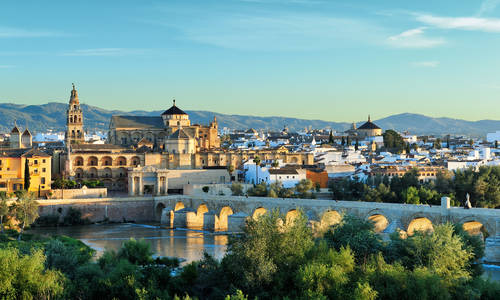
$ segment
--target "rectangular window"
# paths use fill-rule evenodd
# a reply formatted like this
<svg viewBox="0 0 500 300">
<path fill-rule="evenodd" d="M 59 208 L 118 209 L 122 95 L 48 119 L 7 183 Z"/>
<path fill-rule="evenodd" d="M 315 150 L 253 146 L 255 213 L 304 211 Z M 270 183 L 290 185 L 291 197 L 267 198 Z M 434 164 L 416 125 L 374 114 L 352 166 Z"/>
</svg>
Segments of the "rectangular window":
<svg viewBox="0 0 500 300">
<path fill-rule="evenodd" d="M 46 163 L 46 160 L 44 159 L 43 158 L 42 163 Z"/>
<path fill-rule="evenodd" d="M 46 182 L 46 181 L 45 177 L 42 177 L 41 180 L 41 184 L 45 184 Z"/>
<path fill-rule="evenodd" d="M 6 188 L 6 183 L 4 182 L 0 182 L 0 188 Z"/>
<path fill-rule="evenodd" d="M 34 163 L 35 165 L 38 164 L 38 160 L 34 160 Z"/>
<path fill-rule="evenodd" d="M 46 168 L 42 168 L 42 171 L 43 173 L 46 172 Z"/>
</svg>

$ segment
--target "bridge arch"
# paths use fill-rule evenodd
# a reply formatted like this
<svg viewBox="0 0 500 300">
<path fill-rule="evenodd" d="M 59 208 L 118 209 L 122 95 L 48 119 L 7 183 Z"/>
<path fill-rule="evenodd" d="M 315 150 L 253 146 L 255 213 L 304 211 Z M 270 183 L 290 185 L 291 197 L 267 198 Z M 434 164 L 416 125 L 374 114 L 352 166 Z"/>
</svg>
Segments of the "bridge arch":
<svg viewBox="0 0 500 300">
<path fill-rule="evenodd" d="M 407 233 L 409 236 L 413 235 L 415 231 L 430 231 L 432 232 L 434 230 L 432 221 L 426 217 L 421 216 L 423 217 L 417 217 L 412 219 L 408 225 L 407 229 Z"/>
<path fill-rule="evenodd" d="M 390 222 L 389 221 L 387 217 L 381 213 L 375 212 L 376 213 L 372 213 L 366 218 L 369 220 L 373 222 L 375 232 L 381 232 L 385 230 L 388 226 Z"/>
<path fill-rule="evenodd" d="M 225 207 L 222 207 L 218 216 L 217 221 L 215 225 L 215 229 L 217 230 L 226 231 L 228 230 L 228 217 L 234 213 L 231 207 L 227 206 L 223 206 Z"/>
<path fill-rule="evenodd" d="M 468 216 L 459 220 L 457 223 L 462 224 L 464 230 L 468 232 L 469 234 L 474 235 L 482 235 L 483 239 L 488 237 L 488 236 L 496 234 L 494 227 L 490 226 L 490 223 L 483 219 L 479 217 L 472 216 Z"/>
<path fill-rule="evenodd" d="M 164 203 L 160 202 L 161 203 L 158 203 L 155 209 L 155 220 L 157 221 L 161 221 L 161 219 L 163 211 L 166 207 Z"/>
<path fill-rule="evenodd" d="M 256 220 L 261 216 L 269 212 L 268 211 L 266 208 L 263 207 L 259 207 L 255 209 L 252 215 L 252 217 L 255 221 Z"/>
<path fill-rule="evenodd" d="M 342 215 L 337 211 L 328 209 L 329 210 L 324 211 L 321 217 L 320 222 L 321 226 L 329 227 L 336 224 L 340 223 L 342 219 Z"/>
<path fill-rule="evenodd" d="M 203 203 L 199 205 L 197 209 L 196 214 L 199 216 L 204 214 L 209 211 L 207 205 L 204 203 Z"/>
<path fill-rule="evenodd" d="M 176 203 L 174 207 L 174 211 L 177 211 L 185 208 L 185 206 L 183 202 L 180 201 Z"/>
<path fill-rule="evenodd" d="M 288 225 L 292 225 L 294 222 L 299 216 L 299 211 L 296 209 L 291 209 L 286 213 L 285 220 L 285 224 Z"/>
</svg>

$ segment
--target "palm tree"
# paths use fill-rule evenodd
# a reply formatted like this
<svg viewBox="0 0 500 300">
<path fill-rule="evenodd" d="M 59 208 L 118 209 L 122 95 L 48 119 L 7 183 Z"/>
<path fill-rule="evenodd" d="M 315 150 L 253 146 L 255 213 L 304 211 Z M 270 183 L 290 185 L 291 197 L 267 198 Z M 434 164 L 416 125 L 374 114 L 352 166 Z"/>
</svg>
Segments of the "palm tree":
<svg viewBox="0 0 500 300">
<path fill-rule="evenodd" d="M 3 221 L 4 223 L 4 217 L 7 217 L 9 214 L 9 206 L 7 202 L 7 194 L 4 192 L 0 192 L 0 232 L 3 233 L 4 231 L 4 226 Z"/>
<path fill-rule="evenodd" d="M 233 165 L 231 164 L 227 166 L 227 169 L 230 175 L 230 181 L 232 181 L 232 173 L 233 173 L 235 169 Z"/>
<path fill-rule="evenodd" d="M 14 206 L 14 210 L 16 218 L 20 223 L 21 228 L 20 233 L 17 240 L 20 240 L 23 233 L 26 225 L 31 225 L 35 221 L 38 216 L 38 206 L 39 206 L 38 202 L 34 200 L 34 196 L 26 191 L 20 191 L 18 194 L 18 198 Z"/>
<path fill-rule="evenodd" d="M 272 162 L 271 166 L 274 170 L 275 169 L 279 166 L 279 162 L 276 160 Z M 277 182 L 277 174 L 275 174 L 275 182 Z"/>
<path fill-rule="evenodd" d="M 254 160 L 253 158 L 253 163 L 254 161 L 256 168 L 255 166 L 256 170 L 256 180 L 255 184 L 258 184 L 258 171 L 259 165 L 261 161 L 262 160 L 258 157 L 260 156 L 255 156 Z"/>
</svg>

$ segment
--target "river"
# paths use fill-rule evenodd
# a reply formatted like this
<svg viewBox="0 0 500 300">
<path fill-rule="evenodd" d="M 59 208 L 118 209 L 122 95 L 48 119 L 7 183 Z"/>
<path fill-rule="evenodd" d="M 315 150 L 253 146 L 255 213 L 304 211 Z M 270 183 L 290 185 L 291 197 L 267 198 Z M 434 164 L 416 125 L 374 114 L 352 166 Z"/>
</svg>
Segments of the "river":
<svg viewBox="0 0 500 300">
<path fill-rule="evenodd" d="M 98 224 L 82 226 L 43 228 L 36 228 L 28 231 L 32 233 L 55 235 L 65 235 L 80 240 L 97 251 L 97 256 L 101 256 L 105 249 L 118 250 L 123 242 L 131 238 L 138 239 L 143 239 L 151 244 L 151 249 L 159 256 L 177 257 L 183 259 L 187 263 L 201 259 L 205 252 L 220 260 L 224 255 L 227 249 L 228 235 L 196 230 L 176 229 L 164 229 L 156 225 L 134 224 L 124 223 L 126 224 Z M 484 265 L 485 272 L 483 276 L 487 277 L 491 276 L 493 280 L 500 281 L 500 266 L 490 265 Z"/>
<path fill-rule="evenodd" d="M 82 241 L 89 246 L 96 250 L 98 258 L 103 253 L 105 249 L 118 250 L 121 246 L 123 242 L 132 238 L 137 239 L 143 239 L 150 243 L 152 251 L 158 256 L 177 257 L 183 259 L 187 262 L 191 262 L 201 259 L 205 251 L 217 259 L 221 259 L 225 253 L 227 248 L 228 236 L 224 234 L 218 234 L 204 231 L 179 229 L 165 229 L 155 225 L 147 225 L 126 223 L 124 224 L 99 224 L 82 226 L 62 227 L 54 227 L 36 228 L 29 231 L 31 233 L 55 235 L 65 235 Z"/>
</svg>

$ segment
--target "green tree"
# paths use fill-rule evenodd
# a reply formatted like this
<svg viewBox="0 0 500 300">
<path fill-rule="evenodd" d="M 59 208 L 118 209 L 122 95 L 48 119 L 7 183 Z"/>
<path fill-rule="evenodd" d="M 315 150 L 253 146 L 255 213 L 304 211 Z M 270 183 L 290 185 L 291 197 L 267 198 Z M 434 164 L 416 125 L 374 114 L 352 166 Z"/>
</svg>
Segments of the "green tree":
<svg viewBox="0 0 500 300">
<path fill-rule="evenodd" d="M 262 183 L 258 184 L 251 188 L 247 190 L 248 195 L 253 196 L 261 197 L 265 197 L 268 193 L 267 186 L 263 181 Z"/>
<path fill-rule="evenodd" d="M 4 233 L 4 219 L 8 217 L 9 216 L 10 208 L 7 202 L 7 197 L 6 193 L 2 191 L 1 193 L 0 191 L 0 232 L 3 233 Z"/>
<path fill-rule="evenodd" d="M 435 226 L 434 232 L 417 232 L 405 239 L 401 238 L 398 234 L 392 234 L 388 255 L 392 261 L 399 261 L 406 267 L 412 270 L 421 267 L 429 268 L 443 279 L 449 286 L 457 283 L 461 280 L 468 280 L 471 276 L 469 266 L 470 260 L 473 256 L 472 249 L 465 246 L 461 236 L 455 232 L 454 226 L 450 223 Z"/>
<path fill-rule="evenodd" d="M 123 243 L 120 249 L 117 254 L 117 259 L 127 259 L 130 263 L 140 265 L 144 265 L 152 263 L 153 259 L 152 260 L 153 251 L 151 251 L 151 247 L 149 243 L 147 243 L 144 239 L 138 240 L 138 241 L 132 238 L 131 239 Z"/>
<path fill-rule="evenodd" d="M 342 248 L 349 247 L 352 249 L 358 263 L 366 263 L 366 262 L 370 255 L 374 254 L 382 250 L 383 245 L 380 236 L 375 233 L 373 224 L 370 220 L 365 220 L 349 215 L 345 215 L 340 223 L 333 225 L 330 231 L 325 234 L 325 240 L 338 251 Z"/>
<path fill-rule="evenodd" d="M 25 162 L 24 179 L 24 188 L 27 192 L 29 190 L 30 184 L 31 183 L 29 163 L 28 159 L 26 157 Z"/>
<path fill-rule="evenodd" d="M 307 259 L 306 254 L 313 248 L 314 243 L 311 230 L 307 227 L 307 218 L 300 212 L 293 222 L 284 222 L 285 216 L 278 211 L 274 211 L 255 220 L 249 219 L 242 235 L 237 236 L 229 242 L 227 255 L 221 261 L 223 272 L 230 279 L 233 286 L 249 294 L 250 298 L 256 297 L 266 299 L 275 297 L 282 298 L 297 289 L 295 285 L 295 275 L 300 267 Z"/>
<path fill-rule="evenodd" d="M 346 144 L 345 138 L 346 137 L 342 136 L 341 143 L 342 146 L 345 146 Z"/>
<path fill-rule="evenodd" d="M 230 176 L 230 180 L 232 181 L 232 175 L 235 169 L 233 165 L 231 164 L 227 166 L 227 169 Z"/>
<path fill-rule="evenodd" d="M 45 257 L 42 250 L 38 250 L 26 255 L 21 255 L 18 249 L 14 248 L 8 248 L 4 249 L 0 249 L 0 299 L 49 299 L 62 297 L 64 290 L 64 277 L 59 271 L 49 270 L 45 270 Z"/>
<path fill-rule="evenodd" d="M 313 182 L 309 179 L 303 179 L 298 182 L 295 188 L 296 190 L 302 198 L 306 198 L 310 197 L 311 193 L 310 191 L 315 188 L 314 187 Z"/>
<path fill-rule="evenodd" d="M 242 196 L 243 194 L 243 188 L 242 184 L 235 182 L 233 182 L 231 186 L 232 195 L 235 196 Z"/>
<path fill-rule="evenodd" d="M 276 160 L 275 160 L 271 163 L 271 167 L 274 169 L 277 169 L 279 166 L 279 162 Z M 277 179 L 277 173 L 275 176 L 275 182 L 279 181 Z"/>
<path fill-rule="evenodd" d="M 255 156 L 255 159 L 254 157 L 253 161 L 255 164 L 256 175 L 256 179 L 255 184 L 259 184 L 258 175 L 258 170 L 261 160 L 259 156 Z"/>
<path fill-rule="evenodd" d="M 297 285 L 302 294 L 302 299 L 343 299 L 351 297 L 351 291 L 348 287 L 350 280 L 350 276 L 354 271 L 356 266 L 353 253 L 349 248 L 341 248 L 339 252 L 327 247 L 326 243 L 322 241 L 314 248 L 308 256 L 308 262 L 299 269 L 297 277 Z"/>
<path fill-rule="evenodd" d="M 359 142 L 358 138 L 356 138 L 355 145 L 355 150 L 358 151 L 359 149 Z"/>
<path fill-rule="evenodd" d="M 405 143 L 403 139 L 400 134 L 393 130 L 386 130 L 383 135 L 384 147 L 389 150 L 398 152 L 398 153 L 402 151 L 405 147 Z"/>
<path fill-rule="evenodd" d="M 33 195 L 25 191 L 21 191 L 18 194 L 18 198 L 14 204 L 13 208 L 15 215 L 16 219 L 20 222 L 20 233 L 18 239 L 20 240 L 26 226 L 30 225 L 35 221 L 38 216 L 38 207 L 39 205 L 37 201 L 35 201 Z"/>
<path fill-rule="evenodd" d="M 420 200 L 418 188 L 411 186 L 409 188 L 404 191 L 403 190 L 402 196 L 404 203 L 409 204 L 420 204 Z"/>
<path fill-rule="evenodd" d="M 328 143 L 332 145 L 334 144 L 334 140 L 333 131 L 330 131 L 329 135 L 329 139 Z"/>
</svg>

